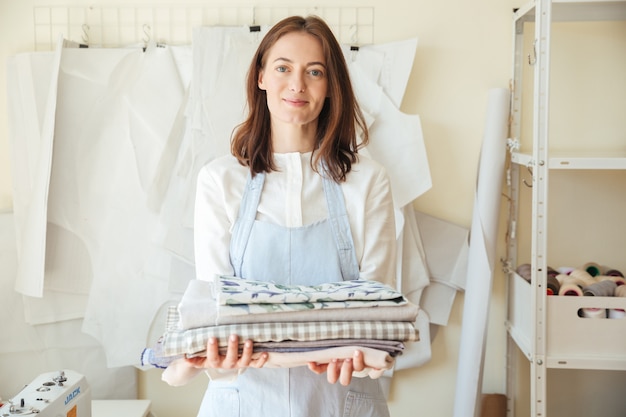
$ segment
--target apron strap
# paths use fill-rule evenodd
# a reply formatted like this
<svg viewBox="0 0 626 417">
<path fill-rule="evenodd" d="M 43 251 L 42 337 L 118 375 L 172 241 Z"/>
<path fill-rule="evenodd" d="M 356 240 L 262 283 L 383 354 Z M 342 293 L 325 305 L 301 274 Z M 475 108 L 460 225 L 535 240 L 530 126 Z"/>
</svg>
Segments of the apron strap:
<svg viewBox="0 0 626 417">
<path fill-rule="evenodd" d="M 258 206 L 265 179 L 265 172 L 258 173 L 253 177 L 248 172 L 248 178 L 238 213 L 238 217 L 234 224 L 230 246 L 230 260 L 234 270 L 235 276 L 241 276 L 241 269 L 243 261 L 243 257 L 250 233 L 255 220 Z"/>
<path fill-rule="evenodd" d="M 337 246 L 343 280 L 352 280 L 359 279 L 360 275 L 359 267 L 356 256 L 350 224 L 345 205 L 345 201 L 340 184 L 329 178 L 324 173 L 322 176 L 327 205 L 329 213 L 329 221 Z"/>
</svg>

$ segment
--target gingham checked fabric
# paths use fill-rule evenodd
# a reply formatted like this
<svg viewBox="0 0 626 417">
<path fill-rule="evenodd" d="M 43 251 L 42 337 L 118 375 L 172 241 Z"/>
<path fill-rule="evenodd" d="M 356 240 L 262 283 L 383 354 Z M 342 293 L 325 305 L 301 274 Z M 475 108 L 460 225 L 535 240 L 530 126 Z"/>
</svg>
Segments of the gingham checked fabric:
<svg viewBox="0 0 626 417">
<path fill-rule="evenodd" d="M 307 341 L 335 339 L 366 339 L 381 340 L 414 341 L 418 340 L 418 335 L 413 323 L 407 322 L 377 321 L 340 321 L 318 322 L 286 322 L 220 325 L 187 330 L 178 330 L 174 323 L 178 323 L 178 313 L 175 307 L 168 309 L 168 329 L 162 337 L 163 356 L 173 356 L 183 354 L 192 354 L 204 351 L 210 337 L 216 337 L 220 347 L 226 347 L 230 334 L 237 334 L 242 339 L 249 339 L 256 342 Z"/>
</svg>

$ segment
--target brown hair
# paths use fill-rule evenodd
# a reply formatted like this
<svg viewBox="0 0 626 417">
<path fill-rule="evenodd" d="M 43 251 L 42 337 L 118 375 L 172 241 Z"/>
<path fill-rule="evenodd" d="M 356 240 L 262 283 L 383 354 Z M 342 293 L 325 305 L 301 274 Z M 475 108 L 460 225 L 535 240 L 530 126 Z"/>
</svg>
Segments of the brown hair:
<svg viewBox="0 0 626 417">
<path fill-rule="evenodd" d="M 368 132 L 364 118 L 355 96 L 350 80 L 347 65 L 340 46 L 328 25 L 321 18 L 314 16 L 303 17 L 293 16 L 284 19 L 273 26 L 263 38 L 254 56 L 248 71 L 246 88 L 248 113 L 247 119 L 235 129 L 230 150 L 243 166 L 249 166 L 252 175 L 262 172 L 269 172 L 276 169 L 272 155 L 270 114 L 267 104 L 266 92 L 258 87 L 259 74 L 264 67 L 266 54 L 282 35 L 293 32 L 304 32 L 316 37 L 321 43 L 326 62 L 328 77 L 328 96 L 319 115 L 317 133 L 317 147 L 313 153 L 311 161 L 312 167 L 316 170 L 321 159 L 324 163 L 324 171 L 337 182 L 344 181 L 353 164 L 357 161 L 358 149 L 368 143 Z M 358 143 L 357 128 L 361 131 L 361 144 Z"/>
</svg>

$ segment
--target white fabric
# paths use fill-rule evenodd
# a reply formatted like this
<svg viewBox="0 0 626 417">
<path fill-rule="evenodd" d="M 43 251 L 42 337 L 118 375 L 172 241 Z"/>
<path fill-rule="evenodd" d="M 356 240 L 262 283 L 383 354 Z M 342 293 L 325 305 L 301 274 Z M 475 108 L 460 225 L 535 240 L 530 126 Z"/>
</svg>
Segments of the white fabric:
<svg viewBox="0 0 626 417">
<path fill-rule="evenodd" d="M 73 369 L 85 375 L 90 384 L 94 398 L 134 398 L 136 394 L 136 373 L 133 367 L 107 369 L 104 350 L 95 340 L 80 331 L 81 320 L 66 320 L 54 323 L 33 326 L 26 323 L 22 314 L 24 297 L 13 290 L 17 267 L 16 224 L 13 213 L 0 213 L 0 316 L 3 320 L 0 335 L 0 377 L 0 392 L 7 396 L 22 389 L 25 384 L 29 383 L 39 374 L 58 369 Z"/>
<path fill-rule="evenodd" d="M 430 283 L 424 290 L 419 304 L 428 313 L 431 323 L 441 325 L 447 325 L 457 291 L 464 291 L 467 274 L 467 268 L 469 245 L 469 230 L 465 228 L 412 209 L 412 215 L 416 221 L 423 243 L 426 265 L 429 271 Z"/>
<path fill-rule="evenodd" d="M 9 114 L 16 130 L 13 134 L 27 133 L 25 136 L 13 136 L 14 169 L 18 171 L 18 178 L 14 180 L 18 191 L 14 203 L 19 232 L 17 236 L 18 248 L 18 258 L 26 261 L 19 262 L 15 285 L 16 290 L 23 294 L 35 297 L 42 297 L 44 288 L 44 275 L 46 244 L 46 227 L 51 165 L 52 161 L 55 114 L 56 108 L 58 74 L 61 57 L 62 36 L 57 43 L 56 51 L 52 57 L 48 72 L 41 73 L 39 68 L 31 67 L 30 55 L 19 55 L 8 67 L 8 78 L 17 81 L 16 84 L 8 83 L 7 97 L 15 96 L 18 101 L 23 98 L 23 107 L 19 107 Z M 35 73 L 41 78 L 41 82 L 31 84 Z M 28 125 L 35 122 L 32 128 Z"/>
<path fill-rule="evenodd" d="M 316 362 L 319 364 L 325 364 L 334 359 L 340 360 L 345 359 L 352 358 L 356 350 L 362 351 L 364 362 L 371 367 L 355 373 L 355 376 L 360 377 L 368 376 L 374 378 L 381 376 L 383 372 L 393 367 L 394 359 L 389 353 L 380 350 L 359 346 L 344 346 L 339 347 L 301 352 L 286 353 L 284 352 L 265 352 L 267 359 L 263 367 L 272 368 L 289 368 L 305 366 L 310 362 Z M 170 385 L 175 386 L 185 385 L 188 381 L 186 372 L 181 372 L 185 367 L 181 368 L 182 362 L 175 361 L 163 371 L 161 379 Z M 260 353 L 255 353 L 251 356 L 256 359 L 262 354 Z"/>
<path fill-rule="evenodd" d="M 37 201 L 36 194 L 31 187 L 38 183 L 49 181 L 49 174 L 45 176 L 43 171 L 37 171 L 44 136 L 40 133 L 45 120 L 55 115 L 49 116 L 48 97 L 50 90 L 56 91 L 57 79 L 51 79 L 51 74 L 57 74 L 59 69 L 54 67 L 60 64 L 60 50 L 55 53 L 25 53 L 9 58 L 7 66 L 7 70 L 10 127 L 13 155 L 12 176 L 14 187 L 13 195 L 16 226 L 16 238 L 19 250 L 32 261 L 34 266 L 39 262 L 33 253 L 34 247 L 29 246 L 28 233 L 33 233 L 32 228 L 38 223 L 32 216 L 48 216 Z M 24 268 L 16 276 L 16 289 L 27 295 L 22 299 L 26 323 L 39 324 L 78 318 L 82 317 L 87 303 L 87 292 L 91 279 L 74 280 L 69 293 L 62 292 L 64 275 L 86 277 L 82 274 L 71 274 L 78 271 L 72 259 L 76 253 L 77 247 L 65 248 L 62 241 L 57 240 L 57 227 L 53 224 L 48 223 L 45 229 L 37 231 L 43 237 L 38 237 L 38 244 L 46 241 L 46 247 L 44 276 L 29 275 L 27 280 L 23 274 Z M 58 255 L 71 262 L 59 262 Z M 43 289 L 38 289 L 43 282 Z"/>
<path fill-rule="evenodd" d="M 409 115 L 401 112 L 386 94 L 381 86 L 371 79 L 371 73 L 361 66 L 358 61 L 350 61 L 348 65 L 357 97 L 363 109 L 370 117 L 372 121 L 369 127 L 370 141 L 366 149 L 371 156 L 386 167 L 391 180 L 395 207 L 400 208 L 413 201 L 432 187 L 432 182 L 421 127 L 419 115 Z"/>
<path fill-rule="evenodd" d="M 150 291 L 154 310 L 160 301 L 169 298 L 159 280 L 146 277 L 156 269 L 157 274 L 167 274 L 169 268 L 157 269 L 162 263 L 149 262 L 146 275 L 141 276 L 145 257 L 142 253 L 150 246 L 155 220 L 145 212 L 145 192 L 160 156 L 159 150 L 169 130 L 168 126 L 177 110 L 176 97 L 183 98 L 177 68 L 168 54 L 170 49 L 149 49 L 145 54 L 139 49 L 95 50 L 73 49 L 63 50 L 59 80 L 59 99 L 56 110 L 54 161 L 50 175 L 47 241 L 55 244 L 48 248 L 63 248 L 60 252 L 48 251 L 46 284 L 56 291 L 47 295 L 42 302 L 27 300 L 27 312 L 32 322 L 48 322 L 79 317 L 86 313 L 85 330 L 109 344 L 110 350 L 118 352 L 108 363 L 113 366 L 136 363 L 136 354 L 126 347 L 134 343 L 138 349 L 145 344 L 145 334 L 137 330 L 148 327 L 153 313 L 148 305 L 138 305 L 135 301 Z M 136 313 L 117 312 L 109 302 L 110 298 L 121 301 L 123 305 L 133 307 Z M 17 186 L 28 181 L 28 172 L 17 171 Z M 40 200 L 41 195 L 26 188 L 20 187 L 26 196 Z M 88 305 L 82 297 L 90 288 L 93 292 Z M 28 210 L 28 200 L 24 207 L 17 205 L 15 210 L 23 213 Z M 131 324 L 124 331 L 120 331 L 119 321 Z M 177 95 L 172 87 L 178 88 Z"/>
<path fill-rule="evenodd" d="M 167 284 L 170 271 L 171 258 L 153 242 L 158 217 L 147 210 L 147 196 L 170 131 L 182 101 L 184 90 L 170 48 L 149 48 L 144 52 L 140 49 L 125 54 L 120 50 L 86 50 L 66 67 L 69 75 L 84 63 L 106 60 L 105 54 L 118 54 L 104 62 L 115 65 L 97 72 L 87 72 L 81 77 L 68 77 L 68 93 L 79 91 L 81 84 L 92 88 L 92 97 L 78 96 L 71 102 L 82 111 L 73 113 L 65 133 L 69 136 L 78 129 L 82 139 L 76 138 L 67 143 L 84 143 L 84 147 L 74 145 L 70 158 L 78 168 L 75 174 L 79 179 L 76 196 L 82 200 L 81 209 L 91 214 L 94 221 L 84 224 L 85 239 L 88 243 L 94 269 L 93 282 L 83 327 L 84 331 L 105 344 L 109 367 L 137 363 L 137 354 L 145 345 L 150 322 L 158 307 L 170 297 Z M 110 300 L 117 300 L 112 306 Z"/>
</svg>

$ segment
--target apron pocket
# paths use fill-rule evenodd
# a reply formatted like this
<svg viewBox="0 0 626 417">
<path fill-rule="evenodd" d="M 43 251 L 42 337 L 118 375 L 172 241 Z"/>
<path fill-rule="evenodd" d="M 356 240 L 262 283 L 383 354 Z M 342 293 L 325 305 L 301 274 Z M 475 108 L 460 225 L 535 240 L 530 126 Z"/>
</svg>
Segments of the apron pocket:
<svg viewBox="0 0 626 417">
<path fill-rule="evenodd" d="M 346 400 L 343 417 L 389 417 L 389 413 L 387 403 L 385 399 L 379 396 L 375 396 L 371 394 L 349 391 L 347 395 Z"/>
</svg>

